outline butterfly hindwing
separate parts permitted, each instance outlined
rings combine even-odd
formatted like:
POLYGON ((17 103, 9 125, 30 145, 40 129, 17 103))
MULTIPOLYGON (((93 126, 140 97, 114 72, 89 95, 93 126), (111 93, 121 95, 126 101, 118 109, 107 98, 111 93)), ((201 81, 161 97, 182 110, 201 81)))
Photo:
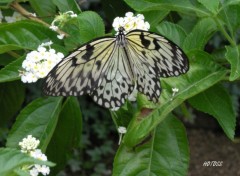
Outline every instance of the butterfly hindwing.
POLYGON ((188 61, 186 56, 183 52, 177 45, 161 36, 154 33, 149 32, 140 30, 133 30, 126 35, 126 39, 128 40, 129 55, 130 55, 133 63, 136 74, 137 80, 137 87, 138 91, 146 95, 148 99, 154 102, 158 102, 161 91, 160 81, 159 77, 164 77, 177 76, 188 71, 188 61))
POLYGON ((132 80, 134 79, 132 73, 131 68, 127 62, 126 58, 127 58, 125 51, 124 53, 124 48, 120 47, 116 45, 112 53, 111 60, 107 66, 105 73, 105 74, 102 78, 101 84, 96 88, 91 95, 92 96, 94 101, 103 106, 107 108, 112 108, 119 107, 124 104, 125 101, 132 92, 134 87, 134 84, 132 80))

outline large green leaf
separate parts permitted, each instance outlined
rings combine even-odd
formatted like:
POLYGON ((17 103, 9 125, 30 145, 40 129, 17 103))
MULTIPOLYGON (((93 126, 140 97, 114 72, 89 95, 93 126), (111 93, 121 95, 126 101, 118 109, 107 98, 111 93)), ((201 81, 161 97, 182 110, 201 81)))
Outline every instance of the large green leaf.
POLYGON ((173 116, 171 115, 166 118, 163 122, 159 124, 143 142, 138 144, 132 149, 125 146, 123 142, 121 145, 115 157, 114 161, 113 176, 128 176, 132 175, 145 176, 159 175, 170 176, 182 176, 187 174, 188 165, 189 161, 189 151, 186 133, 185 129, 182 123, 173 116))
POLYGON ((14 1, 15 0, 1 0, 0 3, 0 7, 1 7, 5 8, 9 6, 10 3, 14 1))
POLYGON ((54 3, 53 4, 52 0, 40 0, 42 1, 36 0, 29 0, 29 1, 31 5, 31 6, 38 15, 44 17, 48 16, 48 17, 50 16, 54 16, 56 12, 56 7, 54 3))
POLYGON ((213 19, 209 18, 203 18, 196 24, 194 28, 191 32, 186 38, 184 42, 183 47, 184 51, 189 51, 195 49, 203 50, 208 41, 212 35, 214 31, 218 30, 217 29, 216 25, 213 19))
POLYGON ((51 40, 52 41, 56 44, 60 44, 62 42, 56 37, 56 33, 48 28, 38 23, 30 21, 19 21, 21 22, 9 23, 11 24, 0 25, 0 48, 2 53, 13 49, 20 49, 20 48, 33 50, 37 48, 41 43, 51 40), (10 45, 12 47, 7 48, 6 49, 6 45, 10 45))
POLYGON ((160 34, 161 34, 171 40, 179 46, 181 47, 186 37, 186 33, 182 27, 176 24, 175 24, 168 22, 163 22, 157 26, 156 27, 160 34))
POLYGON ((198 0, 199 2, 205 6, 205 8, 206 8, 214 14, 217 14, 219 6, 219 0, 211 0, 213 1, 205 0, 198 0))
POLYGON ((232 46, 226 46, 226 51, 227 49, 226 55, 225 55, 227 60, 228 60, 231 65, 231 73, 229 79, 231 81, 233 81, 240 77, 240 46, 230 47, 232 46))
POLYGON ((152 109, 149 113, 145 114, 136 115, 130 123, 128 127, 128 131, 124 138, 125 144, 128 146, 134 146, 145 137, 149 134, 149 132, 155 128, 172 110, 178 106, 185 100, 200 93, 223 79, 227 73, 227 70, 224 69, 211 61, 212 59, 210 55, 202 51, 194 51, 188 54, 191 62, 190 69, 188 73, 182 76, 169 78, 161 79, 162 85, 163 90, 160 99, 160 103, 156 109, 152 109), (172 97, 172 91, 171 89, 176 87, 180 90, 173 99, 172 97))
POLYGON ((54 166, 54 164, 50 162, 46 161, 41 161, 43 160, 36 159, 24 153, 23 153, 19 150, 14 149, 10 148, 0 148, 0 167, 1 165, 0 171, 0 175, 3 176, 15 176, 14 172, 21 167, 26 165, 37 164, 50 166, 54 166))
POLYGON ((5 82, 17 80, 19 79, 19 70, 23 69, 22 68, 22 63, 25 58, 25 55, 21 57, 12 62, 0 70, 0 83, 5 82))
POLYGON ((64 0, 53 0, 52 2, 56 5, 61 12, 73 11, 74 13, 79 14, 81 11, 76 1, 72 0, 74 1, 64 0))
POLYGON ((240 20, 240 3, 236 4, 238 5, 224 6, 222 7, 220 13, 219 11, 218 17, 220 25, 224 28, 226 27, 230 34, 231 38, 233 38, 234 40, 237 31, 239 30, 240 20))
POLYGON ((1 111, 0 120, 0 127, 7 127, 7 122, 16 115, 17 111, 20 109, 22 104, 24 100, 25 93, 25 89, 23 85, 18 80, 17 82, 1 83, 0 86, 0 113, 1 111))
POLYGON ((209 114, 215 117, 224 131, 227 136, 231 139, 233 140, 234 139, 234 135, 236 122, 236 115, 235 115, 232 103, 230 96, 222 85, 216 85, 199 94, 189 99, 189 101, 193 107, 199 110, 209 114))
POLYGON ((138 11, 142 12, 143 11, 162 10, 177 11, 184 13, 195 13, 203 15, 209 15, 207 12, 192 5, 190 1, 188 0, 148 0, 124 0, 127 4, 135 10, 138 11))
POLYGON ((82 44, 87 42, 90 40, 104 35, 104 24, 101 18, 97 13, 90 11, 86 11, 80 14, 79 14, 77 18, 74 18, 67 23, 68 24, 64 26, 64 30, 67 31, 70 36, 67 38, 65 40, 66 47, 71 50, 82 44))
POLYGON ((143 12, 143 14, 145 18, 146 21, 150 23, 151 29, 151 30, 156 27, 156 24, 157 26, 160 22, 164 20, 164 18, 168 15, 170 11, 168 10, 164 10, 158 11, 160 10, 156 10, 154 11, 149 11, 143 12))
POLYGON ((58 165, 52 169, 51 170, 51 175, 55 175, 64 168, 68 160, 69 154, 70 156, 72 151, 71 149, 75 147, 79 143, 81 135, 82 123, 82 118, 78 101, 75 97, 69 97, 65 102, 61 111, 57 125, 52 138, 47 148, 46 155, 47 155, 49 160, 52 161, 58 165))
POLYGON ((11 147, 17 147, 19 142, 28 135, 31 135, 35 137, 41 141, 40 144, 39 148, 40 148, 44 151, 49 143, 54 131, 57 124, 59 114, 61 109, 61 105, 62 99, 61 97, 49 97, 47 98, 40 98, 35 100, 22 110, 18 116, 16 120, 16 121, 11 129, 9 134, 7 138, 7 142, 6 146, 11 147))

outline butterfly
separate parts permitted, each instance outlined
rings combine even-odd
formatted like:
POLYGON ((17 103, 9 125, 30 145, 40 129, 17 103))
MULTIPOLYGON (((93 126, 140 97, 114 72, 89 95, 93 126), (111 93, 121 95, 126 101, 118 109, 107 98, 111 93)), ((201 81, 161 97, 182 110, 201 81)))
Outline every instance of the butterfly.
POLYGON ((44 94, 54 96, 79 96, 85 94, 89 94, 97 104, 106 108, 116 108, 123 105, 135 88, 141 93, 147 96, 149 100, 157 103, 161 93, 160 78, 165 77, 179 76, 179 75, 187 72, 189 68, 188 58, 178 46, 166 38, 155 33, 137 29, 131 31, 126 33, 124 27, 120 27, 117 35, 113 37, 103 37, 95 39, 83 45, 74 51, 57 64, 50 72, 45 79, 43 89, 44 94))

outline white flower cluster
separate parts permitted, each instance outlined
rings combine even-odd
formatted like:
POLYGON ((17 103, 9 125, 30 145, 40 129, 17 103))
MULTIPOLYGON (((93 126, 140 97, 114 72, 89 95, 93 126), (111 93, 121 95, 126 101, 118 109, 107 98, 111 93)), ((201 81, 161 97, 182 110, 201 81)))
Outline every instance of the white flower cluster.
MULTIPOLYGON (((26 139, 25 137, 20 143, 19 141, 19 146, 21 147, 21 151, 28 154, 32 157, 43 161, 47 161, 47 157, 46 155, 42 153, 40 149, 37 149, 38 145, 39 145, 40 141, 33 137, 31 136, 33 135, 28 135, 26 139)), ((39 174, 40 173, 45 176, 49 174, 50 172, 50 170, 48 166, 44 165, 35 164, 27 167, 31 176, 38 176, 39 174)))
MULTIPOLYGON (((60 28, 58 27, 62 27, 70 18, 74 18, 77 17, 77 13, 76 15, 73 11, 66 11, 68 12, 61 13, 57 16, 55 18, 52 22, 50 27, 49 28, 54 31, 56 31, 60 28)), ((63 39, 65 35, 64 34, 60 34, 56 36, 60 39, 63 39)))
POLYGON ((57 54, 55 50, 50 48, 51 43, 52 44, 51 40, 50 42, 44 43, 39 46, 37 50, 38 51, 31 51, 31 52, 27 54, 26 59, 23 61, 22 66, 22 67, 24 70, 19 71, 20 73, 21 78, 22 82, 26 83, 30 83, 35 82, 40 78, 44 78, 51 70, 64 56, 63 54, 59 52, 57 54), (49 46, 49 50, 46 48, 45 47, 45 46, 49 46))
POLYGON ((118 32, 119 31, 119 27, 123 27, 125 30, 125 32, 128 32, 135 29, 139 29, 148 31, 150 27, 150 25, 149 23, 144 21, 144 16, 141 14, 139 14, 135 16, 134 15, 132 12, 127 12, 125 15, 125 17, 116 17, 113 22, 112 27, 113 25, 114 30, 118 32))
POLYGON ((31 136, 33 135, 29 135, 20 142, 19 143, 20 148, 21 146, 21 150, 23 153, 27 153, 29 151, 35 150, 38 146, 40 142, 40 141, 33 137, 31 136))
POLYGON ((14 12, 12 16, 5 16, 5 19, 7 23, 12 23, 18 21, 20 21, 26 19, 26 18, 19 13, 18 12, 14 12))

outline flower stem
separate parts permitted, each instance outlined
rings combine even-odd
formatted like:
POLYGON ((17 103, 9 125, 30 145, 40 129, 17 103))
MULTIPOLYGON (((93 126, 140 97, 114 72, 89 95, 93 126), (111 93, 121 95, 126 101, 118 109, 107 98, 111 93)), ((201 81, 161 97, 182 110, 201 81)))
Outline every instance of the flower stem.
MULTIPOLYGON (((22 15, 27 18, 33 21, 40 23, 49 28, 50 26, 49 24, 35 16, 31 13, 29 12, 20 5, 17 1, 13 1, 11 4, 11 7, 17 11, 22 15)), ((58 29, 56 32, 60 34, 65 34, 63 35, 68 36, 68 34, 58 29)))

